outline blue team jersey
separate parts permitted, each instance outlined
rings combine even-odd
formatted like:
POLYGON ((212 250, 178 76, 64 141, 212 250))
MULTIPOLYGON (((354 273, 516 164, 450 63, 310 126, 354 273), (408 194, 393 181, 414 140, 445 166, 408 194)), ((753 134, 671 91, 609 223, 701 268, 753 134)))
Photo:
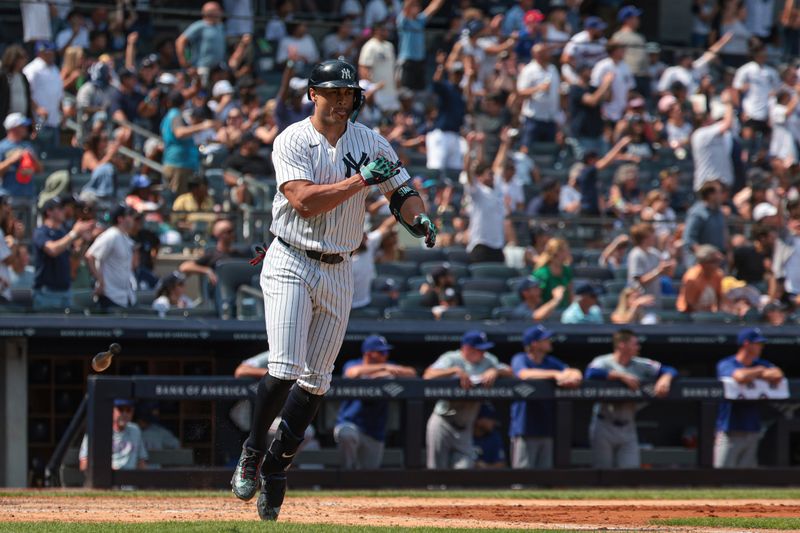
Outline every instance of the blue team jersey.
MULTIPOLYGON (((760 405, 755 402, 719 402, 716 426, 717 431, 726 432, 736 431, 751 432, 759 432, 761 428, 761 418, 760 405)), ((737 360, 735 354, 719 361, 717 365, 717 378, 730 377, 738 369, 759 366, 770 368, 775 366, 771 363, 763 359, 755 359, 751 365, 747 367, 737 360)))
MULTIPOLYGON (((533 437, 552 437, 554 424, 554 402, 550 400, 541 400, 539 401, 519 401, 512 403, 510 410, 510 421, 509 436, 514 437, 518 436, 533 437)), ((515 355, 510 362, 514 375, 518 377, 521 370, 528 369, 556 370, 560 371, 569 367, 556 357, 549 355, 544 358, 540 364, 535 363, 526 353, 522 352, 515 355)))
MULTIPOLYGON (((380 400, 367 400, 354 399, 350 400, 346 400, 341 403, 337 419, 337 424, 348 422, 354 424, 364 433, 377 440, 381 441, 385 440, 386 427, 388 412, 388 402, 380 400)), ((363 364, 363 359, 354 359, 345 363, 341 374, 344 376, 349 368, 363 364)))

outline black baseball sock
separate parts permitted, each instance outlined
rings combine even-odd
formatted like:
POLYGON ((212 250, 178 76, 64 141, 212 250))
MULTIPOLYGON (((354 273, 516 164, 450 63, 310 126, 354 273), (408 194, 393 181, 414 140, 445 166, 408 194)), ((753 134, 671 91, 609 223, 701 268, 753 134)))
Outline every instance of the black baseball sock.
POLYGON ((250 434, 245 442, 246 447, 264 453, 267 448, 267 433, 279 411, 283 408, 294 381, 278 379, 270 375, 265 375, 258 384, 257 396, 253 406, 253 414, 250 434))
POLYGON ((275 473, 286 469, 290 464, 303 438, 304 433, 316 414, 322 402, 323 396, 312 394, 295 384, 292 388, 280 414, 282 421, 278 432, 266 456, 263 467, 264 473, 275 473))

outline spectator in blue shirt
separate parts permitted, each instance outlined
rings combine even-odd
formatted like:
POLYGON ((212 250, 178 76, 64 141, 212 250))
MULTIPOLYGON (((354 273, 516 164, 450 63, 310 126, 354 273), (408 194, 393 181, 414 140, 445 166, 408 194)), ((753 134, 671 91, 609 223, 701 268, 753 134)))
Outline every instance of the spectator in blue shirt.
MULTIPOLYGON (((511 464, 513 468, 532 468, 547 469, 552 467, 554 420, 554 402, 549 399, 539 401, 519 401, 512 403, 510 411, 511 464)), ((524 330, 522 342, 525 351, 515 354, 510 363, 515 376, 524 380, 554 380, 557 386, 570 388, 579 386, 582 380, 582 374, 580 370, 572 368, 551 354, 553 332, 540 324, 524 330)))
POLYGON ((73 242, 79 237, 87 238, 95 224, 95 220, 77 220, 68 233, 64 228, 65 217, 64 208, 60 199, 56 197, 46 201, 42 208, 43 224, 35 229, 32 237, 34 254, 35 275, 33 289, 33 305, 35 310, 54 309, 64 309, 72 306, 71 287, 70 252, 73 242))
POLYGON ((461 91, 460 86, 464 73, 464 65, 460 62, 454 62, 445 77, 445 66, 446 54, 439 52, 436 57, 437 67, 433 77, 433 90, 437 97, 437 107, 438 113, 435 120, 433 130, 428 132, 426 136, 427 168, 437 170, 461 170, 463 163, 460 132, 467 111, 465 98, 461 91))
MULTIPOLYGON (((542 22, 546 19, 540 10, 532 9, 526 12, 523 19, 524 27, 519 33, 517 41, 514 50, 517 56, 518 63, 523 64, 530 62, 532 55, 531 51, 533 46, 538 43, 543 42, 544 38, 542 22)), ((548 54, 552 53, 547 49, 548 54)))
MULTIPOLYGON (((351 399, 342 402, 334 431, 334 437, 343 457, 343 469, 378 469, 382 461, 388 412, 388 402, 381 400, 372 400, 351 399)), ((400 378, 416 377, 416 371, 411 367, 398 365, 389 361, 389 353, 392 348, 383 336, 371 335, 362 342, 362 358, 348 361, 343 368, 343 377, 354 379, 400 378)))
POLYGON ((192 66, 197 67, 205 82, 212 66, 226 61, 225 31, 222 21, 222 8, 217 2, 206 2, 201 9, 202 20, 196 21, 189 26, 176 40, 175 44, 178 61, 184 70, 192 66), (187 43, 190 47, 190 53, 188 59, 186 53, 187 43))
POLYGON ((563 311, 561 318, 561 322, 565 324, 603 324, 603 318, 601 310, 598 304, 598 299, 599 293, 598 289, 587 283, 578 286, 575 290, 576 299, 563 311))
POLYGON ((400 67, 400 86, 417 91, 424 90, 426 85, 425 59, 426 55, 424 30, 428 20, 444 5, 444 0, 432 0, 428 6, 421 11, 420 0, 405 0, 402 10, 398 15, 396 20, 398 41, 398 49, 397 60, 400 67))
MULTIPOLYGON (((761 405, 753 402, 719 402, 713 460, 715 468, 753 468, 757 466, 758 445, 761 434, 761 405)), ((719 361, 717 365, 717 378, 730 377, 738 383, 745 386, 759 379, 765 380, 774 386, 784 378, 783 370, 761 357, 766 339, 759 328, 744 328, 738 334, 739 347, 736 353, 719 361)))
POLYGON ((31 123, 29 118, 15 111, 4 118, 3 126, 6 131, 6 137, 0 140, 0 175, 2 175, 2 187, 10 196, 32 198, 35 194, 34 186, 32 180, 32 175, 41 169, 41 165, 29 140, 29 127, 31 123))
POLYGON ((187 125, 181 113, 185 100, 180 91, 174 90, 167 95, 166 103, 168 110, 161 123, 160 130, 164 144, 163 162, 164 166, 164 178, 172 191, 178 196, 188 191, 188 180, 199 170, 200 162, 200 155, 199 150, 193 139, 193 134, 218 126, 214 120, 205 120, 193 125, 187 125))

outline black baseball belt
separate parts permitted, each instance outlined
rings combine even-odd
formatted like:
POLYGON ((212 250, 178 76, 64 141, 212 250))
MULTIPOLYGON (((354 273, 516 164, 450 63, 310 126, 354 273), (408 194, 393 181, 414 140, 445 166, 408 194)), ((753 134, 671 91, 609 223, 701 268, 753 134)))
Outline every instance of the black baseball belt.
MULTIPOLYGON (((292 248, 298 250, 306 255, 310 258, 327 264, 338 264, 345 260, 345 256, 343 254, 333 253, 326 253, 310 250, 302 250, 291 245, 280 237, 276 239, 283 245, 288 248, 292 248)), ((355 252, 350 252, 350 256, 355 252)))

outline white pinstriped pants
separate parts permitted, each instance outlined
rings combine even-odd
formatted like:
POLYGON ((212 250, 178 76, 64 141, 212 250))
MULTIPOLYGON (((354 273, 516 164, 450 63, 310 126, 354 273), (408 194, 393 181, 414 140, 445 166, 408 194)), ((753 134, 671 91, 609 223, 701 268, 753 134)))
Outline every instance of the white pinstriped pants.
POLYGON ((275 239, 269 248, 263 262, 260 282, 264 297, 266 328, 270 353, 268 363, 269 374, 279 379, 294 380, 304 389, 313 394, 322 395, 328 391, 336 358, 344 339, 353 297, 353 278, 350 254, 344 254, 345 260, 337 264, 328 264, 307 257, 303 251, 286 246, 275 239))

